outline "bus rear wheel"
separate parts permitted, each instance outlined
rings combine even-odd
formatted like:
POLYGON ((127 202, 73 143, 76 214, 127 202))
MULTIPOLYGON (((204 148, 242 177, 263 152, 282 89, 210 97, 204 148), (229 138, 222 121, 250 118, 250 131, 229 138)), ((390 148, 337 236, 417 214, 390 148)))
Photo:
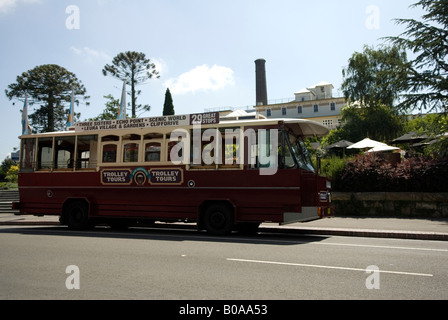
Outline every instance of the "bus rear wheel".
POLYGON ((225 235, 229 234, 232 230, 234 225, 234 220, 233 209, 229 206, 225 204, 217 203, 219 204, 213 204, 208 207, 205 212, 204 219, 204 224, 205 228, 210 234, 219 235, 225 235))
POLYGON ((75 201, 66 205, 64 209, 64 221, 68 224, 69 229, 76 230, 84 230, 90 228, 88 213, 88 204, 83 201, 75 201))

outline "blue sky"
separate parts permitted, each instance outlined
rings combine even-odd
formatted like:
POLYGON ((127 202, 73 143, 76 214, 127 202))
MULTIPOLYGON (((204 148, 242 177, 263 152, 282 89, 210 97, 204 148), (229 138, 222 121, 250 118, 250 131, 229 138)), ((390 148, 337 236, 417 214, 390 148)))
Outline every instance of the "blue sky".
POLYGON ((294 92, 322 81, 331 82, 339 91, 342 81, 342 70, 353 53, 362 51, 364 45, 378 45, 384 42, 380 37, 399 35, 404 29, 393 22, 394 18, 421 18, 423 11, 408 8, 418 0, 331 0, 313 1, 291 0, 111 0, 0 0, 0 127, 1 133, 0 162, 19 144, 18 137, 21 133, 21 103, 7 99, 3 91, 22 73, 42 64, 57 64, 76 74, 85 86, 90 97, 90 106, 81 105, 75 110, 81 113, 81 120, 96 116, 103 111, 105 102, 104 96, 111 93, 116 99, 120 97, 121 81, 103 76, 101 71, 119 52, 136 51, 145 53, 158 67, 161 77, 140 87, 143 92, 139 99, 139 103, 152 105, 151 111, 140 116, 157 116, 162 114, 165 91, 168 86, 172 92, 176 114, 200 113, 209 108, 254 106, 255 102, 255 59, 266 58, 268 100, 294 97, 294 92))

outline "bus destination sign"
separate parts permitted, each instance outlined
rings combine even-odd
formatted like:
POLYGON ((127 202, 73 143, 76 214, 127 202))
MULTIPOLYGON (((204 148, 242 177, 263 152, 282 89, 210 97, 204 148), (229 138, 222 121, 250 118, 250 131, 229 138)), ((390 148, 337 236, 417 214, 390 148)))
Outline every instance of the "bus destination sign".
POLYGON ((175 127, 179 126, 196 125, 219 124, 219 112, 212 112, 210 113, 184 115, 177 115, 154 117, 117 120, 105 120, 93 121, 77 122, 75 125, 75 131, 83 132, 88 131, 109 130, 126 129, 160 127, 175 127))

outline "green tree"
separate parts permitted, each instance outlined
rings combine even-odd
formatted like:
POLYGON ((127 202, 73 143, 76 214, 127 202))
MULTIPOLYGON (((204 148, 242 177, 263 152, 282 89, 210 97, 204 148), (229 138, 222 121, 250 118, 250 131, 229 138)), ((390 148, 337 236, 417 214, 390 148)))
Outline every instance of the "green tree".
POLYGON ((404 109, 414 109, 419 108, 426 109, 430 111, 441 111, 448 112, 448 39, 448 0, 422 0, 410 6, 411 8, 420 7, 428 13, 423 15, 421 21, 413 19, 396 19, 397 24, 406 26, 406 31, 396 37, 389 37, 385 38, 395 45, 411 51, 415 57, 406 66, 408 91, 403 96, 403 100, 399 106, 404 109))
POLYGON ((141 94, 141 90, 137 90, 136 87, 145 83, 150 79, 160 77, 155 65, 150 59, 146 59, 146 54, 132 51, 126 51, 128 52, 120 53, 115 57, 114 57, 111 65, 107 65, 103 68, 102 72, 104 76, 110 76, 122 80, 122 81, 126 79, 126 84, 131 87, 131 96, 132 116, 134 119, 137 115, 137 111, 150 111, 150 105, 137 105, 137 96, 141 94))
MULTIPOLYGON (((36 132, 51 132, 57 130, 61 130, 65 128, 67 117, 69 110, 64 108, 64 104, 69 106, 71 100, 72 88, 75 94, 75 99, 81 97, 86 101, 89 97, 85 96, 86 90, 81 81, 77 79, 76 75, 62 67, 51 64, 47 65, 38 66, 28 71, 17 77, 16 83, 10 84, 5 92, 6 95, 10 100, 15 99, 23 101, 27 93, 30 98, 30 104, 41 105, 34 113, 30 115, 31 125, 36 132)), ((79 105, 79 99, 75 102, 79 105)))
POLYGON ((15 165, 15 163, 11 158, 7 157, 8 158, 4 159, 0 166, 0 181, 5 179, 10 168, 15 165))
POLYGON ((348 66, 342 70, 343 78, 342 90, 346 99, 351 102, 360 102, 363 107, 376 107, 380 105, 384 105, 394 110, 394 105, 400 93, 405 89, 406 83, 406 77, 405 68, 407 61, 407 57, 405 51, 401 50, 397 47, 385 47, 375 50, 373 47, 365 46, 362 53, 355 52, 349 60, 348 66))
POLYGON ((351 104, 351 105, 344 107, 341 113, 342 117, 343 126, 337 129, 331 131, 330 135, 323 139, 322 145, 329 145, 337 142, 341 140, 346 140, 356 142, 368 137, 374 140, 388 142, 394 139, 403 132, 403 122, 400 116, 394 113, 391 109, 386 106, 381 104, 374 107, 362 107, 357 104, 351 104))
POLYGON ((120 106, 120 100, 115 98, 110 94, 106 96, 103 97, 108 100, 105 105, 106 107, 101 114, 94 118, 90 118, 89 121, 109 120, 113 120, 117 118, 118 111, 120 106))
POLYGON ((164 116, 169 115, 173 115, 175 114, 173 102, 172 96, 168 87, 165 94, 165 100, 164 104, 163 113, 164 116))
POLYGON ((11 183, 17 183, 18 181, 19 166, 17 165, 12 165, 9 169, 6 175, 6 180, 11 183))

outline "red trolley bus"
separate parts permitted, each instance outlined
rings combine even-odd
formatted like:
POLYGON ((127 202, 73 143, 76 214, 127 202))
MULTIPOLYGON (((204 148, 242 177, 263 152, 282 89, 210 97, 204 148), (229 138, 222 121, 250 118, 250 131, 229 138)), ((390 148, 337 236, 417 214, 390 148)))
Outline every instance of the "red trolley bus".
POLYGON ((12 206, 20 211, 19 215, 59 215, 61 223, 72 229, 85 229, 98 224, 117 226, 158 221, 169 222, 195 222, 200 230, 206 230, 213 234, 227 234, 236 229, 254 232, 262 222, 272 222, 282 224, 311 221, 332 215, 331 196, 331 183, 316 173, 302 138, 310 136, 322 136, 328 133, 327 128, 315 122, 301 119, 259 119, 222 121, 218 113, 208 113, 135 119, 81 122, 66 132, 43 133, 21 136, 19 185, 20 201, 12 206))

